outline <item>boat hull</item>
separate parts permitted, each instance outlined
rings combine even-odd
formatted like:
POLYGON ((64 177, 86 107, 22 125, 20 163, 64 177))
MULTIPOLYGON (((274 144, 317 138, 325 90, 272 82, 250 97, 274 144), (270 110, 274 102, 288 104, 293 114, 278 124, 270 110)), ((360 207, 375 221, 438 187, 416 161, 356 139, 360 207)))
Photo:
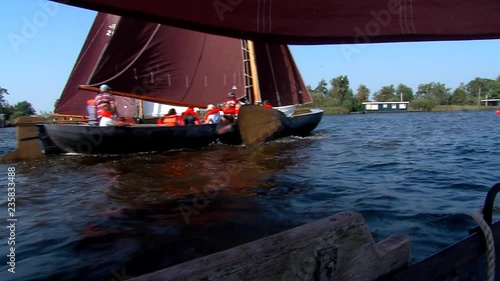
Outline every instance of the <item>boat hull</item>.
MULTIPOLYGON (((216 141, 218 136, 216 125, 211 124, 191 126, 179 126, 171 127, 152 125, 114 126, 103 127, 84 125, 56 124, 39 124, 38 127, 39 134, 43 147, 48 143, 54 145, 63 152, 85 154, 126 154, 144 152, 152 152, 186 148, 191 149, 202 148, 216 141)), ((46 146, 42 151, 48 149, 46 146)))
MULTIPOLYGON (((323 110, 319 109, 311 109, 310 112, 294 115, 287 116, 286 114, 280 111, 280 119, 282 123, 281 128, 265 140, 270 141, 281 138, 291 136, 300 136, 302 137, 310 135, 313 130, 318 126, 322 119, 323 114, 323 110)), ((237 123, 235 124, 229 133, 220 136, 219 141, 225 144, 238 145, 243 143, 237 123)))

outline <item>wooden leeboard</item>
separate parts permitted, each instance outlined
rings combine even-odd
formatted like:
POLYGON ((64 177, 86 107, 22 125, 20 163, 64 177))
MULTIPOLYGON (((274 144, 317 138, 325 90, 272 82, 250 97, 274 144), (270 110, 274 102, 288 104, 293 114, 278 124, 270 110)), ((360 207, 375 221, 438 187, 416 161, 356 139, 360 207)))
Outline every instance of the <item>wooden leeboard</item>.
POLYGON ((242 140, 245 145, 253 145, 261 143, 265 141, 278 131, 283 128, 283 124, 280 118, 280 112, 277 110, 265 108, 253 105, 245 105, 240 108, 238 115, 238 127, 242 140))
POLYGON ((47 119, 40 117, 20 117, 16 119, 16 136, 17 146, 15 150, 5 155, 0 158, 0 163, 30 159, 38 158, 43 156, 40 145, 36 124, 42 123, 47 119))

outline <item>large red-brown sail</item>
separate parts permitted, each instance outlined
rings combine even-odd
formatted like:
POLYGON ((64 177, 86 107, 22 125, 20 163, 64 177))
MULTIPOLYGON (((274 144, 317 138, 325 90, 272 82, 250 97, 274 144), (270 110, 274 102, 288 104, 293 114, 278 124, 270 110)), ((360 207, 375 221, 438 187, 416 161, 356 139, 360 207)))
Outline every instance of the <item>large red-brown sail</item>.
POLYGON ((303 104, 312 102, 312 98, 303 81, 289 49, 286 45, 273 44, 254 42, 255 56, 257 66, 260 90, 261 99, 270 101, 273 106, 281 106, 303 104))
POLYGON ((67 4, 161 23, 221 35, 272 42, 305 44, 391 42, 482 39, 500 38, 500 0, 485 0, 481 1, 461 0, 442 1, 432 0, 353 0, 349 1, 331 0, 255 0, 251 1, 235 0, 213 0, 169 1, 167 5, 164 0, 50 0, 67 4))
POLYGON ((244 91, 243 54, 241 40, 202 33, 157 24, 129 18, 122 18, 116 31, 93 75, 89 84, 96 87, 104 83, 110 85, 113 90, 123 93, 130 93, 137 96, 144 100, 165 103, 172 101, 184 103, 187 105, 194 104, 206 105, 210 103, 219 103, 224 101, 234 85, 238 88, 237 95, 243 95, 244 91))
MULTIPOLYGON (((87 108, 87 100, 93 99, 95 95, 91 92, 79 90, 77 85, 89 83, 88 82, 95 67, 98 62, 103 51, 111 39, 116 26, 120 20, 119 16, 102 13, 98 13, 90 30, 67 82, 54 111, 56 114, 85 116, 88 115, 87 108)), ((123 116, 133 116, 135 113, 135 103, 134 99, 122 97, 115 97, 119 114, 123 116)))

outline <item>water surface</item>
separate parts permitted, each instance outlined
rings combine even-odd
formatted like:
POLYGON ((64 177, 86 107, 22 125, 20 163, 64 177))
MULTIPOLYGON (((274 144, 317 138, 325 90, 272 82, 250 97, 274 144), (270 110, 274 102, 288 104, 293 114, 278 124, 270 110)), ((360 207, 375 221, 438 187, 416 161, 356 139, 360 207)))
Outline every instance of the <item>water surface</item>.
MULTIPOLYGON (((498 169, 500 165, 498 127, 499 117, 490 111, 471 112, 380 114, 326 116, 312 136, 305 138, 288 138, 253 147, 235 147, 217 144, 201 150, 120 156, 47 156, 42 159, 11 164, 0 164, 0 182, 7 182, 7 167, 16 167, 17 228, 16 275, 8 274, 5 263, 7 250, 6 231, 1 232, 0 253, 4 261, 0 267, 0 280, 111 280, 124 269, 128 276, 136 276, 267 236, 345 210, 353 210, 362 214, 376 242, 394 234, 405 234, 411 239, 411 263, 420 260, 464 238, 474 223, 469 214, 481 207, 487 191, 494 183, 500 182, 498 169)), ((3 127, 0 131, 0 155, 14 148, 15 130, 3 127)), ((6 192, 3 188, 4 195, 0 196, 1 218, 6 218, 6 192)))

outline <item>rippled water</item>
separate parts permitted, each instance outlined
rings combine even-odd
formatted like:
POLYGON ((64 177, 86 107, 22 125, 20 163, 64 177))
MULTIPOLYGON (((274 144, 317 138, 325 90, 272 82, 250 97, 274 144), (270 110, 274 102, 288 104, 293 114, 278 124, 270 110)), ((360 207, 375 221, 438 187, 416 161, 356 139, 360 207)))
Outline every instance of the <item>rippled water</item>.
MULTIPOLYGON (((263 237, 348 209, 362 213, 377 242, 393 234, 405 234, 411 239, 411 261, 415 262, 464 238, 474 223, 468 214, 481 207, 487 190, 500 179, 498 170, 500 166, 498 125, 500 118, 490 111, 481 112, 420 113, 326 116, 312 137, 304 138, 289 138, 249 148, 214 145, 202 150, 108 157, 80 156, 52 156, 10 165, 0 164, 0 182, 6 187, 7 167, 16 167, 16 214, 18 221, 16 231, 16 275, 8 274, 5 262, 7 253, 6 230, 2 226, 0 280, 111 280, 124 270, 128 276, 136 276, 263 237)), ((14 128, 0 129, 0 155, 14 148, 14 128)), ((6 191, 4 187, 0 198, 1 218, 7 218, 6 191)))

